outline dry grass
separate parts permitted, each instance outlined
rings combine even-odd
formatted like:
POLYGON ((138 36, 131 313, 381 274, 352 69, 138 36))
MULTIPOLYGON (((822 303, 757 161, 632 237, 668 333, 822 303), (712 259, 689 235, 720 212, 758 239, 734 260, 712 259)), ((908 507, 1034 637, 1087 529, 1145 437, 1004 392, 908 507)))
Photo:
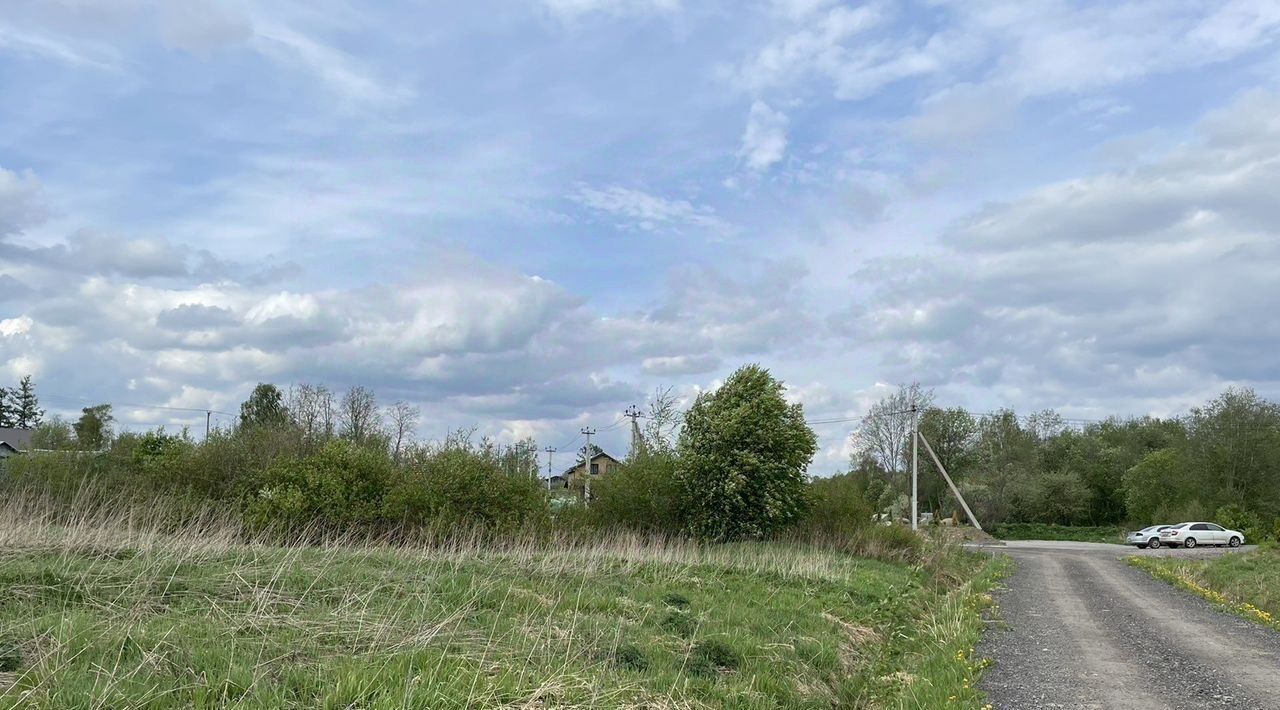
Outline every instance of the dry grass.
POLYGON ((87 502, 75 512, 35 496, 17 496, 0 503, 0 643, 18 647, 14 670, 0 670, 0 708, 237 707, 746 707, 895 706, 927 684, 900 680, 921 674, 922 649, 950 649, 966 632, 963 597, 938 593, 934 576, 923 567, 859 559, 841 551, 790 543, 703 546, 683 541, 614 534, 595 539, 524 535, 497 541, 479 532, 456 532, 395 544, 339 535, 292 544, 242 538, 237 520, 210 510, 197 511, 179 526, 164 508, 87 502), (675 611, 688 619, 679 634, 663 621, 675 611), (720 649, 721 660, 696 673, 708 649, 720 649))

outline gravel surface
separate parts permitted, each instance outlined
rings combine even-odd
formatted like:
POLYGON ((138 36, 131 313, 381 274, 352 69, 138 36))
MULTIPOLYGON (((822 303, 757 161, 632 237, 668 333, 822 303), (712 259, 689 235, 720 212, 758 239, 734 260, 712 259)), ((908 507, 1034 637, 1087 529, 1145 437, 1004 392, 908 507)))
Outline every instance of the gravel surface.
POLYGON ((1155 579, 1123 562, 1125 555, 1156 553, 1199 558, 1224 553, 1216 549, 1139 552, 1123 546, 1082 543, 1019 542, 991 550, 995 554, 1011 554, 1019 567, 997 596, 1002 621, 987 635, 979 651, 996 662, 979 684, 996 708, 1018 710, 1057 708, 1108 710, 1230 708, 1245 710, 1280 710, 1280 634, 1216 610, 1205 601, 1155 579))

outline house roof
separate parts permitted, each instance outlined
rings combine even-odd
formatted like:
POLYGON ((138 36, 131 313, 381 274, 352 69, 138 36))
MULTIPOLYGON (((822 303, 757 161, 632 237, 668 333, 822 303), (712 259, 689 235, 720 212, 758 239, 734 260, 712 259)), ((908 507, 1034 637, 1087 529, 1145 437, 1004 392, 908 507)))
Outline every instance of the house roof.
MULTIPOLYGON (((621 461, 610 455, 602 451, 600 451, 593 455, 591 459, 592 463, 601 458, 605 458, 614 463, 621 464, 621 461)), ((565 470, 561 475, 569 475, 580 466, 580 465, 575 462, 572 466, 565 470)))
POLYGON ((19 451, 11 445, 4 441, 0 441, 0 450, 6 450, 10 451, 14 453, 19 453, 19 451))
POLYGON ((32 430, 28 429, 20 429, 16 428, 0 427, 0 443, 4 443, 16 451, 26 451, 31 449, 32 430))

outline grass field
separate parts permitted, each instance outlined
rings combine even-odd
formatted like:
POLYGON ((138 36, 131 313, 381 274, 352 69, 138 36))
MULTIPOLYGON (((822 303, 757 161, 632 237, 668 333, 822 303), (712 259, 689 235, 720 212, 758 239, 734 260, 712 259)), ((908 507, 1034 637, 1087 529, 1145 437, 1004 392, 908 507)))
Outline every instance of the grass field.
POLYGON ((1280 548, 1273 543, 1247 553, 1229 554, 1209 559, 1142 557, 1130 557, 1128 563, 1149 572, 1158 578, 1197 594, 1232 612, 1261 624, 1280 630, 1280 548))
POLYGON ((254 707, 395 708, 535 707, 978 707, 982 703, 972 683, 984 664, 971 655, 1000 562, 950 550, 932 566, 871 561, 802 546, 760 543, 709 547, 617 537, 592 545, 512 544, 496 546, 461 540, 414 547, 343 545, 284 547, 243 544, 218 524, 164 533, 129 518, 58 525, 16 517, 11 509, 0 521, 0 708, 254 707))
POLYGON ((1122 543, 1126 532, 1124 528, 1104 526, 1098 527, 1076 526, 1064 526, 1035 523, 1008 523, 994 526, 991 531, 992 536, 1005 540, 1043 540, 1108 543, 1122 543))

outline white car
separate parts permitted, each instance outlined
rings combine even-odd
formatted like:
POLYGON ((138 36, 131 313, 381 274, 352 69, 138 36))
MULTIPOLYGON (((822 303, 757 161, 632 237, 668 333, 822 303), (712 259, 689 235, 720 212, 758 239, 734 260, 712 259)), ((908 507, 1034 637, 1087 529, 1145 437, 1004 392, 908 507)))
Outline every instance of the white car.
POLYGON ((1162 543, 1161 541, 1160 532, 1173 526, 1167 525, 1153 525, 1134 532, 1129 533, 1126 539, 1126 544, 1130 545, 1134 545, 1140 548, 1148 548, 1155 549, 1160 547, 1162 543))
POLYGON ((1189 522, 1173 526, 1160 531, 1160 539, 1162 544, 1172 547, 1184 547, 1189 549, 1201 545, 1225 545, 1231 547, 1237 547, 1244 543, 1245 539, 1242 532, 1227 529, 1213 523, 1203 522, 1189 522))

